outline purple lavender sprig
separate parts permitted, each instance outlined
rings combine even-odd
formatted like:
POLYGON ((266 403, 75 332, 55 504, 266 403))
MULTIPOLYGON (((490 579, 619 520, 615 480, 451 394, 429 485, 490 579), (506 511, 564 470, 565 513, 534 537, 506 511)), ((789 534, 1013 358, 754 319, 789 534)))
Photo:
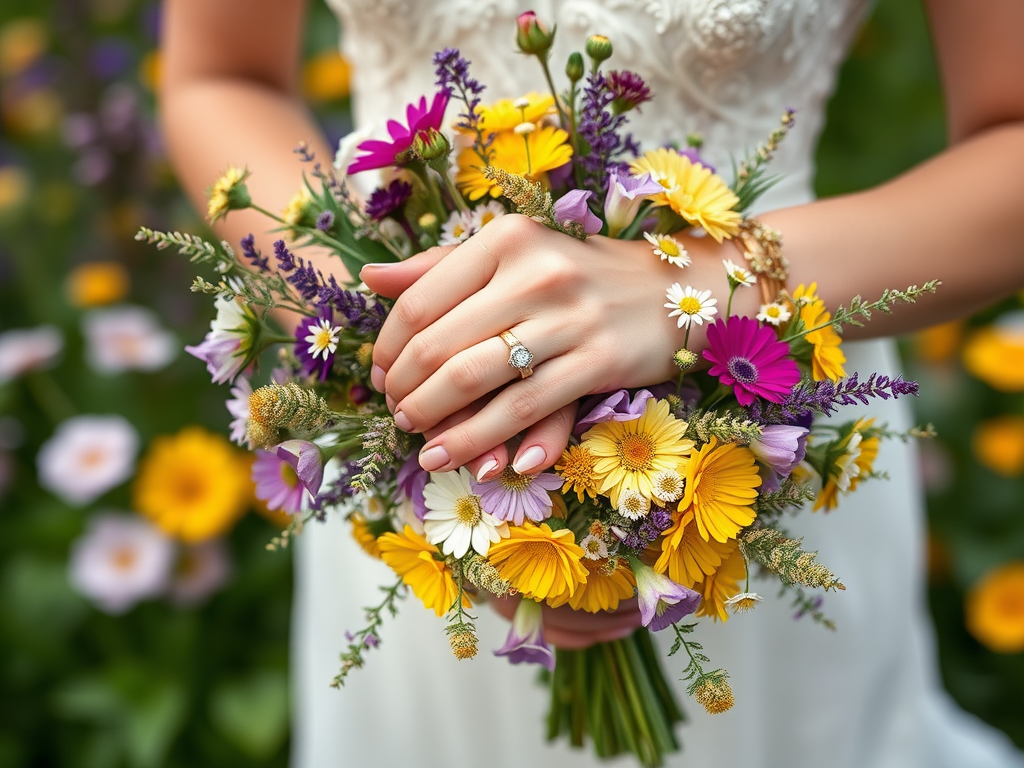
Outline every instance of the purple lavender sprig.
POLYGON ((638 555, 644 551, 647 547, 667 530, 672 524, 672 517, 670 512, 662 507, 652 506, 649 513, 633 531, 627 531, 621 541, 623 546, 631 550, 638 555))
POLYGON ((580 147, 578 161, 583 172, 582 186, 594 192, 602 206, 609 172, 615 171, 623 175, 629 175, 628 165, 616 159, 624 154, 637 155, 641 149, 631 134, 620 135, 620 131, 627 121, 625 114, 615 114, 610 108, 616 96, 604 75, 599 72, 592 72, 587 75, 587 84, 583 93, 578 135, 585 145, 580 147))
POLYGON ((255 246, 254 235, 251 233, 241 239, 240 244, 243 257, 249 260, 252 266, 262 272, 266 272, 270 271, 269 262, 269 257, 263 257, 261 253, 255 246))
POLYGON ((905 380, 899 375, 895 379, 873 372, 866 381, 861 382, 856 372, 851 377, 837 384, 829 380, 810 382, 798 386, 784 402, 777 404, 755 402, 749 410, 751 419, 764 423, 793 423, 814 412, 829 415, 834 414, 839 407, 860 404, 868 404, 869 400, 876 397, 885 400, 902 396, 919 394, 918 382, 905 380))
POLYGON ((481 102, 480 96, 485 87, 469 75, 469 61, 462 57, 459 50, 455 48, 446 48, 435 54, 433 59, 436 76, 436 85, 465 104, 465 111, 458 114, 459 120, 455 125, 460 129, 473 132, 476 137, 474 141, 474 149, 486 166, 490 164, 490 148, 493 138, 485 135, 477 110, 481 102))

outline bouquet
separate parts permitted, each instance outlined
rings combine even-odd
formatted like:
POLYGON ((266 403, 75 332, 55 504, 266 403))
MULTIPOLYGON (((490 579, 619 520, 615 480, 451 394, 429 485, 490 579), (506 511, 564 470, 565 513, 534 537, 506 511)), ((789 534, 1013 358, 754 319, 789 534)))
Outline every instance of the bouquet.
MULTIPOLYGON (((246 170, 231 168, 212 187, 208 214, 212 222, 238 209, 259 209, 282 227, 272 257, 259 252, 251 235, 236 250, 188 235, 140 230, 139 238, 181 251, 220 274, 215 283, 198 277, 192 289, 214 296, 218 313, 204 342, 187 350, 205 362, 215 383, 232 383, 232 437, 257 451, 254 473, 260 496, 294 516, 294 524, 273 543, 283 545, 310 520, 344 514, 360 547, 392 568, 397 576, 342 655, 336 686, 386 639, 386 620, 409 590, 441 618, 455 656, 468 660, 479 652, 473 612, 489 596, 521 596, 507 639, 495 654, 547 668, 551 692, 548 737, 566 736, 577 746, 589 737, 600 757, 630 752, 648 767, 679 747, 672 727, 682 718, 648 633, 670 631, 691 696, 711 713, 724 712, 734 703, 727 675, 692 637, 695 618, 724 621, 759 604, 750 576, 772 578, 805 611, 827 624, 811 591, 844 589, 841 580, 785 531, 785 516, 805 504, 827 510, 870 478, 881 439, 896 435, 870 418, 817 425, 812 418, 847 405, 917 393, 916 383, 880 375, 846 377, 838 330, 936 288, 936 281, 827 311, 813 284, 788 290, 780 234, 744 215, 772 182, 766 166, 793 123, 793 112, 726 180, 702 157, 700 137, 688 136, 684 146, 642 150, 626 131, 629 112, 653 97, 640 75, 605 68, 613 44, 596 35, 566 61, 567 89, 556 89, 548 64, 554 33, 529 12, 518 18, 517 46, 538 61, 548 91, 484 104, 482 88, 457 50, 445 49, 434 56, 438 91, 406 108, 405 122, 389 121, 387 139, 343 143, 334 169, 323 167, 304 145, 296 150, 309 169, 299 192, 281 215, 260 209, 246 190, 246 170), (364 264, 399 260, 432 246, 459 243, 508 213, 520 213, 571 238, 646 239, 653 254, 679 268, 680 281, 666 287, 666 320, 684 331, 677 381, 596 395, 583 401, 570 443, 552 470, 530 475, 506 468, 495 479, 479 480, 467 470, 427 474, 416 461, 423 437, 402 432, 369 381, 373 344, 392 304, 353 281, 364 264), (579 651, 554 650, 543 640, 542 604, 589 612, 611 611, 637 596, 643 627, 630 637, 579 651), (685 285, 690 256, 674 234, 686 229, 738 245, 737 262, 725 259, 719 286, 685 285), (349 278, 325 275, 293 251, 311 244, 337 255, 349 278), (731 315, 733 294, 759 286, 764 301, 756 318, 731 315), (350 190, 348 175, 384 169, 384 181, 363 201, 350 190), (276 349, 275 365, 262 386, 253 387, 256 365, 269 348, 276 349), (282 332, 271 313, 283 309, 302 317, 294 334, 282 332), (707 347, 700 356, 688 348, 690 329, 707 323, 707 347), (461 110, 450 127, 450 102, 461 110)), ((530 371, 531 353, 513 337, 509 363, 525 377, 530 371)))

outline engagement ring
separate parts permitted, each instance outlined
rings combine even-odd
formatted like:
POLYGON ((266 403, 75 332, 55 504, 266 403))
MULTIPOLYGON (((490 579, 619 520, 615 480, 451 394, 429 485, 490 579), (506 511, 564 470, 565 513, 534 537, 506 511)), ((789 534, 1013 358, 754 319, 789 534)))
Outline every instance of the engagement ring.
POLYGON ((500 334, 500 338, 509 347, 509 354, 508 365, 518 371, 523 380, 533 374, 531 364, 535 356, 509 331, 505 331, 500 334))

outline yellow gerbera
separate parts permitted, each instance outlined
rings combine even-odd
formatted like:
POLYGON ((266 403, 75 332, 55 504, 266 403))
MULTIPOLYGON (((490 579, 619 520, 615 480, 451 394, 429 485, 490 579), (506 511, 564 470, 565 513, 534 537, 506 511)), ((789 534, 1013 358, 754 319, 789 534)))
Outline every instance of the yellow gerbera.
POLYGON ((352 536, 358 544, 362 550, 374 558, 381 559, 381 552, 377 538, 370 529, 367 520, 362 514, 354 513, 350 519, 352 536))
POLYGON ((801 284, 792 295, 795 300, 805 299, 805 303, 800 308, 800 318, 805 328, 815 328, 825 326, 805 335, 804 339, 812 345, 812 376, 817 382, 826 379, 837 381, 845 376, 843 365, 847 359, 841 349, 841 338, 829 323, 832 315, 825 308, 824 303, 816 296, 817 283, 812 283, 808 288, 801 284))
MULTIPOLYGON (((560 128, 553 126, 540 126, 524 136, 511 131, 504 131, 496 134, 490 147, 492 165, 514 174, 520 175, 547 186, 547 172, 563 165, 570 161, 572 154, 568 133, 560 128)), ((492 197, 499 197, 502 193, 501 187, 484 177, 480 169, 482 161, 471 147, 460 151, 457 160, 459 169, 455 179, 459 189, 472 201, 478 200, 488 194, 492 197)))
POLYGON ((589 573, 581 561, 584 555, 583 549, 575 543, 572 531, 567 529, 554 531, 546 524, 536 525, 526 521, 523 526, 510 526, 509 537, 492 544, 488 552, 487 559, 498 571, 500 576, 529 599, 540 600, 556 599, 565 594, 572 597, 580 585, 586 583, 589 573))
POLYGON ((829 511, 838 507, 840 491, 845 494, 853 491, 861 481, 871 473, 880 445, 880 438, 876 435, 869 436, 868 431, 875 419, 859 419, 848 432, 826 455, 827 463, 825 471, 827 475, 813 507, 814 512, 823 509, 829 511))
POLYGON ((250 485, 247 460, 224 438, 198 427, 188 427, 176 435, 158 437, 153 440, 149 452, 142 462, 133 487, 134 503, 136 510, 153 521, 164 532, 188 542, 199 542, 225 533, 243 512, 249 499, 250 485))
POLYGON ((728 621, 728 614, 726 601, 739 592, 739 585, 746 577, 746 564, 737 544, 734 540, 730 545, 730 551, 716 571, 705 579, 703 583, 694 587, 702 594, 703 599, 694 616, 710 616, 714 620, 728 621))
POLYGON ((713 435, 711 441, 692 454, 684 469, 686 492, 678 507, 685 512, 692 511, 700 535, 706 542, 712 537, 720 543, 734 538, 742 528, 752 523, 756 515, 752 507, 761 481, 753 454, 750 450, 735 443, 721 443, 713 435))
POLYGON ((677 513, 673 524, 664 534, 661 540, 661 552, 654 566, 655 570, 660 573, 667 573, 670 579, 678 583, 691 588, 715 572, 729 552, 729 545, 702 538, 698 531, 693 512, 689 511, 684 514, 677 513))
POLYGON ((525 122, 538 123, 545 117, 555 112, 555 104, 553 96, 532 92, 519 99, 503 99, 489 105, 481 105, 477 109, 482 129, 487 133, 498 133, 506 131, 511 131, 518 125, 525 122), (527 104, 524 109, 516 105, 526 100, 527 104))
MULTIPOLYGON (((439 550, 414 531, 410 526, 406 525, 401 533, 385 533, 376 541, 382 558, 402 579, 418 598, 439 617, 445 615, 454 604, 458 596, 458 590, 454 582, 451 571, 444 560, 438 560, 439 550)), ((465 608, 471 608, 471 602, 464 592, 461 605, 465 608)))
POLYGON ((606 560, 591 560, 585 558, 581 561, 588 572, 586 582, 580 586, 572 597, 566 591, 556 599, 549 599, 547 603, 553 607, 557 607, 567 602, 575 610, 581 610, 592 613, 616 610, 622 600, 633 597, 636 583, 632 571, 619 559, 613 564, 606 560))
POLYGON ((553 468, 565 480, 560 493, 566 494, 573 490, 577 495, 578 499, 582 504, 585 495, 596 499, 597 489, 597 477, 594 470, 596 459, 585 446, 569 445, 553 468))
POLYGON ((718 242, 737 233, 741 217, 736 207, 739 203, 737 196, 719 176, 701 164, 692 162, 689 158, 672 149, 660 148, 649 151, 631 163, 631 170, 635 176, 647 173, 665 188, 665 192, 651 197, 653 205, 668 205, 677 214, 692 225, 701 227, 718 242))
POLYGON ((861 418, 856 422, 854 429, 862 434, 862 439, 860 443, 860 453, 854 461, 859 470, 858 474, 851 478, 849 492, 854 491, 860 483, 872 473, 874 463, 878 455, 881 439, 878 435, 868 432, 876 419, 861 418))
POLYGON ((594 470, 599 482, 599 493, 607 494, 613 507, 618 508, 620 495, 627 490, 637 491, 648 499, 653 499, 653 477, 661 471, 670 470, 683 474, 681 469, 694 446, 693 440, 683 439, 688 424, 670 414, 668 401, 650 397, 646 404, 644 413, 637 419, 630 421, 610 421, 597 424, 583 435, 583 445, 596 459, 594 470))

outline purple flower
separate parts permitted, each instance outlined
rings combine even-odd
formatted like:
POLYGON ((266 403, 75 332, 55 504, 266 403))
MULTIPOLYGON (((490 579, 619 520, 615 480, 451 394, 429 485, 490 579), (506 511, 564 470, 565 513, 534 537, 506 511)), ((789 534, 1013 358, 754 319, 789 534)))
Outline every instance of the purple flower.
POLYGON ((472 492, 479 495, 482 509, 500 520, 519 525, 523 525, 524 517, 538 523, 551 516, 552 502, 547 492, 559 489, 563 483, 562 478, 553 473, 543 473, 535 476, 519 474, 509 464, 496 479, 482 483, 471 481, 472 492))
POLYGON ((182 550, 169 591, 171 599, 179 606, 193 606, 203 602, 223 586, 231 574, 231 559, 222 539, 212 539, 201 543, 188 546, 182 550))
POLYGON ((295 354, 301 365, 301 375, 306 376, 316 374, 320 381, 325 381, 333 365, 337 346, 337 335, 342 328, 333 325, 330 310, 326 310, 320 317, 304 318, 297 327, 295 333, 296 337, 295 354))
POLYGON ((401 210, 412 194, 413 188, 409 182, 401 180, 394 180, 386 187, 382 187, 374 190, 366 204, 366 215, 374 221, 379 221, 401 210))
POLYGON ((641 104, 651 100, 653 96, 651 91, 641 76, 628 70, 609 72, 607 78, 608 87, 613 96, 611 106, 614 113, 619 114, 636 108, 641 104))
POLYGON ((675 582, 634 558, 630 558, 630 564, 636 580, 642 624, 652 631, 659 631, 697 610, 701 597, 699 593, 675 582))
POLYGON ((417 454, 413 453, 405 462, 398 472, 397 483, 396 503, 400 501, 402 496, 411 500, 415 516, 422 521, 427 511, 423 494, 423 490, 430 479, 429 472, 423 470, 419 463, 417 454))
POLYGON ((255 496, 266 503, 267 509, 278 510, 291 514, 300 512, 305 491, 299 480, 297 473, 290 463, 280 458, 272 451, 257 450, 251 474, 255 487, 255 496))
POLYGON ((507 657, 512 664, 529 663, 541 664, 553 673, 555 665, 555 658, 551 647, 544 641, 542 623, 542 605, 531 599, 522 599, 517 608, 505 644, 499 649, 494 651, 494 655, 507 657))
POLYGON ((357 157, 347 170, 348 174, 399 164, 399 155, 407 151, 412 145, 417 134, 431 129, 440 131, 449 97, 448 90, 442 90, 435 94, 431 105, 428 110, 426 97, 421 97, 418 104, 407 105, 406 116, 406 125, 390 119, 387 126, 392 141, 370 140, 362 142, 357 149, 365 154, 357 157))
POLYGON ((198 346, 185 346, 186 352, 203 361, 212 377, 212 381, 217 384, 231 381, 254 360, 257 353, 255 340, 260 328, 260 323, 251 310, 234 299, 218 298, 216 302, 217 315, 211 324, 211 330, 198 346))
POLYGON ((324 459, 319 446, 309 441, 294 439, 283 442, 275 447, 274 451, 278 458, 288 463, 294 471, 300 484, 314 499, 317 495, 323 482, 324 470, 324 459))
POLYGON ((795 466, 803 460, 806 450, 806 440, 809 430, 801 426, 778 425, 768 425, 763 428, 761 440, 752 441, 748 446, 758 460, 776 473, 785 477, 789 475, 795 466))
POLYGON ((270 271, 269 264, 269 257, 262 257, 261 253, 255 246, 253 234, 249 234, 242 238, 240 242, 243 257, 247 259, 251 264, 255 268, 262 272, 266 272, 270 271))
MULTIPOLYGON (((592 72, 587 75, 587 83, 582 97, 578 135, 583 140, 585 152, 578 158, 584 173, 584 185, 599 194, 603 194, 608 173, 618 167, 617 159, 624 153, 636 155, 640 147, 631 135, 620 136, 620 131, 626 123, 626 116, 614 113, 608 108, 615 97, 601 72, 592 72)), ((623 173, 628 172, 623 165, 623 173)))
POLYGON ((632 223, 645 196, 663 192, 664 188, 652 179, 648 172, 637 177, 619 174, 615 169, 608 174, 608 185, 604 208, 605 218, 608 225, 608 236, 613 237, 632 223))
POLYGON ((235 386, 230 389, 231 399, 226 402, 226 407, 233 419, 229 426, 231 431, 230 438, 233 442, 241 446, 248 446, 248 420, 250 415, 249 406, 249 399, 253 391, 250 381, 246 377, 242 376, 236 379, 235 386))
POLYGON ((697 148, 692 147, 688 147, 681 150, 677 150, 679 154, 689 159, 692 163, 701 165, 714 173, 716 172, 715 167, 709 163, 702 157, 697 148))
POLYGON ((734 387, 734 393, 740 405, 749 406, 757 396, 776 403, 782 402, 801 377, 796 362, 787 357, 789 345, 778 340, 773 330, 748 317, 733 316, 724 321, 720 319, 707 328, 708 348, 702 353, 712 364, 709 373, 718 378, 722 384, 734 387))
POLYGON ((554 203, 554 215, 556 224, 566 229, 571 224, 582 225, 587 235, 597 234, 602 228, 602 220, 591 212, 587 203, 588 199, 593 196, 592 192, 575 189, 569 191, 554 203))
POLYGON ((606 396, 599 395, 589 398, 582 404, 580 411, 585 414, 577 422, 572 434, 579 436, 596 424, 611 421, 629 421, 637 419, 643 414, 648 400, 653 396, 651 392, 645 389, 638 390, 631 401, 628 390, 623 389, 606 396))
POLYGON ((333 211, 329 210, 324 210, 318 215, 316 223, 316 228, 321 231, 328 232, 334 224, 335 217, 333 211))

